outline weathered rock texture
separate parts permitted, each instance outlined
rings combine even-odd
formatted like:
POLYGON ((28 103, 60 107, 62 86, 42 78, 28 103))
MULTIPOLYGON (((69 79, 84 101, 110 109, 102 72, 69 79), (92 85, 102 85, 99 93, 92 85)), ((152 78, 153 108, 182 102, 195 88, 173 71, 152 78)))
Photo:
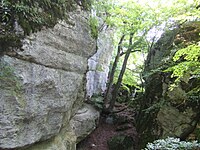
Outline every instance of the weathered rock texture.
POLYGON ((87 63, 88 58, 92 56, 96 51, 96 42, 91 36, 87 17, 89 16, 84 12, 78 12, 72 14, 70 19, 71 23, 70 25, 63 22, 58 23, 53 29, 45 29, 35 34, 31 35, 24 40, 23 51, 16 52, 12 51, 6 52, 0 59, 1 68, 0 81, 0 148, 16 148, 31 150, 75 150, 77 138, 80 140, 94 129, 95 125, 95 121, 98 117, 98 112, 89 106, 82 107, 85 94, 87 63))
POLYGON ((19 150, 22 150, 67 150, 76 150, 76 143, 78 142, 87 136, 95 127, 99 117, 99 113, 92 107, 89 105, 85 105, 81 108, 83 109, 78 110, 71 120, 70 121, 68 125, 64 126, 61 130, 60 133, 53 137, 45 141, 37 143, 27 148, 26 147, 19 150))
MULTIPOLYGON (((154 46, 150 51, 147 58, 145 68, 145 91, 145 95, 141 103, 142 104, 141 111, 137 118, 138 122, 138 131, 147 135, 148 140, 152 140, 154 137, 158 138, 170 136, 179 137, 185 139, 190 133, 194 131, 196 125, 199 119, 199 104, 192 97, 188 96, 191 89, 198 85, 199 85, 199 81, 191 79, 190 76, 185 78, 188 80, 181 80, 181 83, 175 88, 171 91, 169 89, 174 80, 175 79, 171 79, 171 73, 167 73, 162 71, 170 66, 172 58, 177 49, 192 43, 199 42, 199 36, 197 36, 200 32, 200 26, 199 22, 189 22, 181 26, 175 28, 164 33, 154 46)), ((145 138, 143 136, 143 141, 145 138)))
POLYGON ((109 68, 113 50, 112 37, 113 32, 110 30, 105 29, 101 31, 97 40, 97 46, 98 50, 88 61, 89 70, 87 73, 87 96, 91 97, 94 94, 99 94, 104 93, 106 89, 106 85, 108 77, 109 68))
POLYGON ((98 122, 99 116, 99 112, 96 111, 93 107, 89 105, 85 105, 85 107, 84 107, 78 111, 77 112, 75 116, 70 120, 70 124, 74 131, 77 138, 77 142, 79 142, 85 138, 96 126, 98 122))

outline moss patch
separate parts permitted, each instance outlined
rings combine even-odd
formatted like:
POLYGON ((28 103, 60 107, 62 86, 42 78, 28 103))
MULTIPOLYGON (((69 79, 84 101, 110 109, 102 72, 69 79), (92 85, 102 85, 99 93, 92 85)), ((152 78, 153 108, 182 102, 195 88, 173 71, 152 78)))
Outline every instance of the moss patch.
POLYGON ((180 47, 185 47, 193 43, 199 42, 200 40, 200 22, 191 22, 187 23, 181 26, 178 33, 175 38, 174 43, 180 47))
POLYGON ((85 9, 89 9, 90 5, 91 5, 89 1, 84 0, 79 3, 79 1, 73 0, 61 0, 57 1, 43 0, 17 0, 19 1, 13 0, 5 0, 1 2, 1 6, 0 14, 1 12, 0 21, 0 32, 1 34, 0 39, 1 51, 4 51, 12 47, 20 46, 20 39, 29 34, 40 30, 44 27, 52 27, 60 20, 65 20, 68 22, 69 15, 68 17, 68 12, 75 10, 76 6, 76 4, 80 5, 81 7, 85 9), (23 31, 22 33, 19 33, 19 27, 21 27, 23 31))
POLYGON ((3 90, 10 91, 8 92, 9 96, 11 96, 15 97, 17 102, 18 102, 21 107, 25 107, 26 106, 26 102, 24 98, 22 97, 24 97, 22 91, 22 87, 20 79, 15 75, 14 70, 11 66, 9 66, 4 63, 0 62, 0 71, 1 69, 0 76, 0 89, 3 90))

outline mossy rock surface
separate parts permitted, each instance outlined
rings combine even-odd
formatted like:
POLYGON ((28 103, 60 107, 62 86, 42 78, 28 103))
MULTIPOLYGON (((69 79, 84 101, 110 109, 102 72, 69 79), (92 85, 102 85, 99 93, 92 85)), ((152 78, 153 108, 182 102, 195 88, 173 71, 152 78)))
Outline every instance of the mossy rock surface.
POLYGON ((134 142, 132 137, 131 136, 123 135, 117 135, 113 137, 107 142, 108 144, 109 150, 133 150, 134 148, 134 142))

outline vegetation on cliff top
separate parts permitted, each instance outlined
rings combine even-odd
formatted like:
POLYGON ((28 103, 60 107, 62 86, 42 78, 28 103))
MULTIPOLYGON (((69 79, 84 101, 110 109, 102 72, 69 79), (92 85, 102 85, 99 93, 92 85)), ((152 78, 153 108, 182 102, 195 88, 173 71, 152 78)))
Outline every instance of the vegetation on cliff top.
POLYGON ((75 9, 77 4, 81 6, 84 9, 88 9, 90 4, 90 2, 85 0, 81 1, 71 0, 53 0, 55 1, 49 0, 1 0, 0 3, 0 52, 4 51, 10 47, 20 48, 21 46, 20 39, 29 34, 37 31, 42 29, 44 27, 52 27, 60 20, 65 20, 69 22, 68 19, 68 12, 69 12, 75 9))

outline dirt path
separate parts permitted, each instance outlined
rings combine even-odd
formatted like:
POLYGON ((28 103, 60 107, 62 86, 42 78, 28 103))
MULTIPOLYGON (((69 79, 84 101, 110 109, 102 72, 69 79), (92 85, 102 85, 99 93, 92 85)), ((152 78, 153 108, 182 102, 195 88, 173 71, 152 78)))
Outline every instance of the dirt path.
MULTIPOLYGON (((113 119, 105 116, 104 116, 100 118, 99 124, 97 128, 84 140, 80 142, 77 146, 77 150, 109 150, 108 147, 107 141, 113 137, 113 136, 122 134, 133 137, 134 143, 135 141, 135 146, 137 147, 138 138, 137 137, 137 133, 133 123, 133 112, 129 109, 130 110, 126 110, 117 114, 115 114, 115 120, 111 120, 113 119)), ((117 109, 121 109, 119 106, 117 109)))

